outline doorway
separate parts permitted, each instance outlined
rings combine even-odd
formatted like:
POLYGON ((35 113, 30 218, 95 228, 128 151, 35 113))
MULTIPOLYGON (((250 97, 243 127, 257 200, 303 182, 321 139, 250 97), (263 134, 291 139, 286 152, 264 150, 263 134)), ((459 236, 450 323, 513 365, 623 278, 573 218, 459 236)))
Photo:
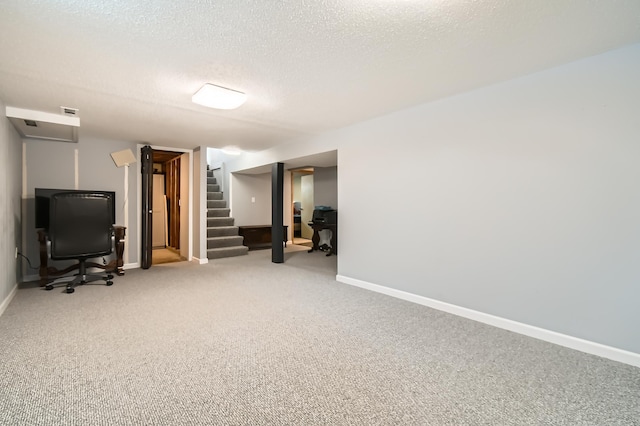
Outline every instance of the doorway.
POLYGON ((189 168, 188 153, 154 149, 152 153, 152 182, 150 218, 151 226, 148 230, 152 234, 150 239, 141 239, 145 241, 150 241, 151 247, 151 265, 155 265, 183 261, 188 259, 188 231, 189 205, 188 201, 189 191, 189 168))
POLYGON ((293 226, 292 243, 298 245, 311 246, 312 242, 313 230, 308 224, 312 219, 314 204, 314 171, 313 167, 304 167, 306 168, 295 169, 291 170, 292 200, 292 210, 293 226))

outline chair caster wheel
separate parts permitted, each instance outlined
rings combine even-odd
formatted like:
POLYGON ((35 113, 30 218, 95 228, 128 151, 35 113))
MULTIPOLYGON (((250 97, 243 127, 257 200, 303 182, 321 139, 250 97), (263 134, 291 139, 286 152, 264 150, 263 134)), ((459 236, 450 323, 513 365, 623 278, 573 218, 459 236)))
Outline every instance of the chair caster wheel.
POLYGON ((67 288, 66 291, 66 293, 70 294, 74 292, 75 291, 74 288, 67 288))
POLYGON ((108 274, 107 277, 108 280, 111 280, 115 277, 111 274, 108 274))
POLYGON ((46 285, 45 288, 45 290, 49 291, 53 289, 53 286, 51 285, 46 285))
POLYGON ((106 284, 106 286, 110 286, 113 285, 113 281, 107 281, 106 284))

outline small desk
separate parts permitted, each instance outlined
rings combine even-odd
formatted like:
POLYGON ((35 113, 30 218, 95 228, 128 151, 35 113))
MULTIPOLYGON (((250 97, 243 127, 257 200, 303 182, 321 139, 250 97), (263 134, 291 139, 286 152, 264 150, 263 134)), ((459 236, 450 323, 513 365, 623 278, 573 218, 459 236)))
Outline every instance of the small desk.
POLYGON ((309 222, 308 225, 313 228, 314 232, 312 239, 313 247, 307 252, 310 253, 319 250, 319 243, 320 239, 319 235, 319 231, 326 229, 331 230, 331 248, 326 256, 329 256, 333 254, 337 254, 337 224, 329 224, 318 222, 309 222))
MULTIPOLYGON (((48 240, 47 232, 43 229, 37 229, 40 254, 40 266, 39 271, 40 281, 39 283, 41 287, 46 285, 52 278, 62 276, 78 268, 78 264, 72 265, 62 270, 58 270, 57 268, 48 266, 47 238, 48 240)), ((103 269, 108 272, 112 272, 120 276, 124 275, 123 264, 123 256, 125 244, 125 239, 126 227, 122 226, 114 226, 115 245, 116 259, 104 265, 93 262, 86 262, 86 267, 94 267, 103 269)))

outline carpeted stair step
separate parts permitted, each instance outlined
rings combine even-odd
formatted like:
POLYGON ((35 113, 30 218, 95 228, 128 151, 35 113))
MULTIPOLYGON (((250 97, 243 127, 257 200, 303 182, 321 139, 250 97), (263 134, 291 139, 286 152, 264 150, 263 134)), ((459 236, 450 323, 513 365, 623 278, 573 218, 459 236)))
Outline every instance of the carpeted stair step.
POLYGON ((210 249, 207 250, 207 259, 215 259, 245 255, 248 253, 248 247, 244 246, 236 246, 234 247, 226 247, 210 249))
POLYGON ((229 217, 230 209, 228 208, 209 208, 207 211, 207 217, 229 217))
POLYGON ((212 170, 207 170, 207 259, 217 259, 245 255, 248 253, 248 247, 243 245, 244 238, 238 235, 238 227, 234 226, 234 218, 230 217, 230 210, 227 206, 227 202, 223 198, 223 194, 220 190, 220 186, 214 176, 212 170))
POLYGON ((237 236, 225 236, 219 237, 207 238, 207 249, 212 249, 216 248, 229 247, 242 246, 244 238, 241 236, 235 235, 237 236))
POLYGON ((234 218, 228 217, 208 217, 207 220, 207 227, 231 226, 235 225, 234 224, 234 218))
POLYGON ((224 200, 207 200, 207 207, 208 209, 213 208, 226 208, 227 206, 226 201, 224 200))
POLYGON ((238 236, 238 226, 221 226, 219 227, 207 228, 207 238, 219 237, 228 236, 238 236))

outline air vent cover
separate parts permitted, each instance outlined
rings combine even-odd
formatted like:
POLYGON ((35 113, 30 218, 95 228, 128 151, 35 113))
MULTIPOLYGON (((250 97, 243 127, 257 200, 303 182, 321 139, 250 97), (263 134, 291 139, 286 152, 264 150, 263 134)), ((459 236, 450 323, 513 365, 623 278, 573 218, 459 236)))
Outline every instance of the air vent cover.
POLYGON ((80 109, 62 106, 60 107, 62 114, 69 116, 77 117, 79 114, 79 110, 80 109))

